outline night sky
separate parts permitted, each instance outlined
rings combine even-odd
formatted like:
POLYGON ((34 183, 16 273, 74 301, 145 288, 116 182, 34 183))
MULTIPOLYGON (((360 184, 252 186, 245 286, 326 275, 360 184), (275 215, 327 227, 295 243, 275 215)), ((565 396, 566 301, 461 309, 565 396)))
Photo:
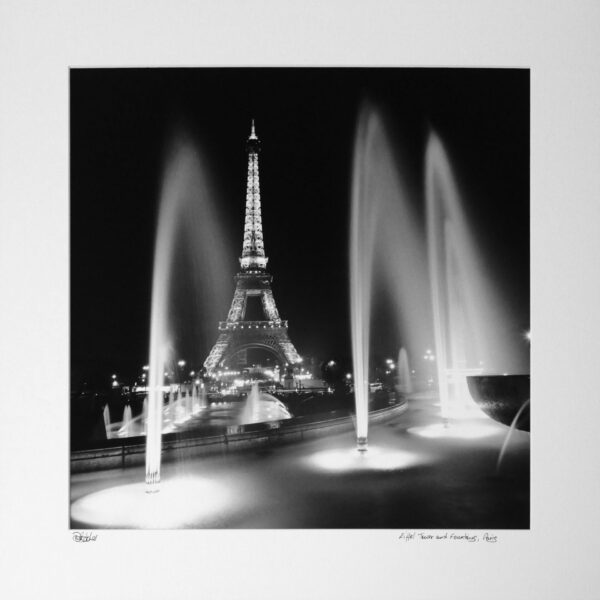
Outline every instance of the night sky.
MULTIPOLYGON (((440 135, 451 157, 469 214, 492 255, 520 328, 529 329, 529 74, 528 70, 460 69, 75 69, 71 70, 71 374, 74 387, 84 381, 107 381, 112 372, 125 379, 138 374, 142 365, 147 364, 154 239, 164 155, 173 127, 185 126, 207 154, 222 222, 231 247, 230 296, 219 317, 225 319, 234 288, 231 276, 237 271, 242 242, 247 162, 245 144, 253 117, 262 146, 260 168, 264 241, 276 302, 281 316, 289 321, 289 334, 301 355, 343 359, 350 356, 347 243, 348 239, 350 178, 354 134, 360 107, 367 99, 384 113, 418 191, 416 208, 422 219, 423 159, 428 131, 432 128, 440 135)), ((216 322, 209 340, 200 340, 196 356, 182 356, 192 365, 199 366, 218 335, 216 322)), ((400 346, 395 339, 381 353, 400 346)))

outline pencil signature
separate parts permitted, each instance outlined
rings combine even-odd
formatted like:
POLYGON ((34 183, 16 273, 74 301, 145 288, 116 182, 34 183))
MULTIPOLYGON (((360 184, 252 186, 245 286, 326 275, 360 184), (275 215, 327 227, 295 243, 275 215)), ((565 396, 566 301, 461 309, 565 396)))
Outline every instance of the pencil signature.
POLYGON ((74 531, 73 534, 73 541, 78 542, 85 542, 96 541, 97 537, 97 534, 92 534, 92 532, 87 532, 89 533, 84 532, 74 531))

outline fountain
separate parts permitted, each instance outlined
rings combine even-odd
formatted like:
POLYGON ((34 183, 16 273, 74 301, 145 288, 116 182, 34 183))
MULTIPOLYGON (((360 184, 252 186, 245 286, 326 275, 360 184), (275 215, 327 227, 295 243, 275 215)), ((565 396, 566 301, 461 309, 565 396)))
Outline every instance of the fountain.
POLYGON ((438 136, 432 132, 429 136, 426 153, 425 182, 429 268, 432 296, 437 372, 442 418, 446 425, 449 419, 481 413, 471 399, 467 386, 467 377, 478 375, 485 371, 492 374, 522 370, 519 346, 509 335, 511 328, 500 291, 488 273, 481 247, 477 244, 466 214, 447 154, 438 136))
MULTIPOLYGON (((369 359, 375 328, 371 321, 382 291, 396 310, 390 329, 397 327, 402 346, 397 359, 397 391, 407 395, 413 391, 408 357, 420 356, 422 349, 428 346, 431 319, 429 277, 431 272, 436 312, 436 350, 447 397, 451 397, 447 373, 468 372, 470 356, 471 305, 488 296, 466 293, 463 289, 471 280, 469 248, 463 249, 463 232, 457 224, 461 221, 453 212, 451 179, 445 155, 430 139, 427 157, 427 191, 431 260, 428 271, 425 233, 413 211, 418 197, 405 182, 404 163, 397 163, 382 117, 372 106, 365 106, 360 115, 354 151, 350 260, 352 340, 356 397, 356 449, 347 447, 346 432, 306 444, 299 442, 256 459, 253 452, 230 453, 224 470, 222 456, 180 454, 188 463, 167 465, 173 477, 160 494, 139 494, 144 485, 134 469, 128 475, 138 478, 139 484, 115 487, 110 493, 90 494, 76 501, 72 515, 76 523, 118 526, 242 526, 246 515, 258 514, 252 526, 302 524, 307 515, 319 514, 319 510, 307 510, 304 503, 318 497, 312 486, 319 485, 320 499, 327 493, 336 500, 326 515, 334 515, 349 506, 350 517, 340 522, 354 526, 381 525, 382 519, 362 520, 376 489, 377 508, 384 505, 387 519, 398 519, 398 506, 410 504, 415 496, 426 508, 433 505, 437 526, 448 507, 447 498, 436 505, 431 499, 436 490, 463 487, 470 492, 477 486, 464 475, 464 455, 479 447, 449 443, 430 443, 430 456, 422 442, 410 439, 403 424, 389 423, 369 435, 369 359), (369 486, 357 485, 356 477, 338 477, 334 482, 318 472, 369 472, 369 486), (219 478, 241 508, 233 517, 217 486, 203 486, 219 478), (285 505, 294 518, 289 521, 270 520, 263 501, 271 501, 270 509, 285 505), (405 490, 415 490, 409 478, 386 475, 424 465, 409 476, 425 491, 404 497, 405 490), (459 466, 459 486, 452 482, 454 464, 459 466), (204 510, 215 514, 214 521, 205 520, 204 510), (401 453, 394 446, 400 439, 406 446, 401 453), (177 470, 189 471, 178 481, 177 470), (386 478, 376 479, 376 471, 383 471, 386 478), (248 487, 239 486, 247 475, 248 487)), ((146 492, 157 491, 161 476, 161 433, 176 430, 175 423, 209 406, 207 387, 169 388, 164 384, 179 343, 173 322, 178 314, 170 295, 177 244, 190 238, 203 239, 189 215, 204 214, 205 196, 190 198, 189 189, 203 188, 203 178, 196 179, 199 165, 194 149, 185 142, 173 153, 165 177, 158 225, 152 305, 149 397, 144 402, 143 416, 147 421, 146 492)), ((227 404, 210 395, 219 418, 232 414, 239 422, 248 424, 290 418, 290 414, 275 397, 262 393, 255 382, 242 407, 234 402, 227 404)), ((207 265, 216 253, 195 250, 194 256, 207 265)), ((465 512, 457 501, 457 517, 450 525, 462 528, 465 512)), ((409 416, 418 427, 428 413, 409 416)), ((200 428, 206 413, 186 425, 200 428)), ((409 524, 430 527, 432 522, 407 520, 409 524)), ((232 445, 236 438, 227 431, 224 444, 232 445)), ((476 359, 492 360, 477 347, 476 359)), ((180 437, 185 445, 193 432, 187 431, 180 437)), ((264 440, 265 426, 254 428, 264 440)), ((228 279, 220 272, 213 283, 228 279)), ((201 285, 215 293, 204 277, 201 285)), ((478 462, 485 452, 472 452, 478 462)), ((495 498, 486 501, 498 506, 502 503, 495 498)), ((449 413, 447 398, 442 411, 449 413)), ((485 487, 488 499, 494 495, 485 487)))
POLYGON ((240 424, 248 424, 279 420, 290 419, 292 416, 283 403, 273 396, 260 391, 258 383, 254 382, 245 402, 239 417, 240 424))
POLYGON ((423 346, 430 330, 428 307, 429 290, 427 284, 427 268, 425 260, 425 244, 414 214, 414 195, 403 170, 398 167, 395 151, 388 137, 382 115, 371 104, 365 104, 360 113, 355 139, 352 179, 350 233, 350 287, 352 348, 355 390, 357 446, 360 451, 366 450, 368 433, 369 363, 373 288, 377 285, 393 306, 392 327, 397 327, 399 336, 406 341, 407 345, 415 350, 423 346))
POLYGON ((200 403, 197 386, 194 384, 192 384, 192 414, 196 415, 200 410, 200 403))
MULTIPOLYGON (((174 289, 180 279, 192 284, 192 297, 196 314, 200 313, 209 323, 218 320, 220 307, 225 305, 227 294, 227 241, 221 229, 212 201, 214 195, 207 180, 203 161, 195 144, 186 133, 179 131, 174 134, 166 156, 166 166, 161 187, 154 260, 150 333, 149 390, 146 446, 146 476, 147 492, 157 491, 160 480, 162 422, 163 418, 163 390, 165 373, 173 361, 173 342, 177 341, 174 299, 174 289), (183 270, 188 260, 192 267, 184 270, 179 278, 174 276, 175 269, 183 270)), ((197 338, 198 331, 186 322, 186 331, 197 338)), ((173 421, 173 397, 169 395, 169 416, 173 421)))
POLYGON ((471 376, 467 377, 468 388, 472 398, 484 413, 498 422, 524 431, 530 431, 530 416, 529 412, 530 394, 530 375, 497 375, 495 376, 471 376))
POLYGON ((144 434, 147 434, 147 430, 148 406, 148 398, 149 397, 145 396, 143 401, 142 416, 143 428, 144 434))
POLYGON ((172 425, 175 421, 175 409, 174 392, 171 388, 168 393, 167 419, 172 425))
POLYGON ((397 364, 398 382, 397 388, 399 393, 404 394, 411 394, 413 390, 407 352, 405 348, 401 348, 399 352, 397 364))
POLYGON ((430 132, 425 155, 425 221, 422 225, 414 211, 420 198, 407 177, 409 163, 401 157, 390 140, 383 116, 371 105, 365 103, 360 113, 354 146, 351 204, 350 239, 350 289, 353 361, 355 388, 357 443, 360 451, 366 449, 368 432, 369 360, 373 314, 379 314, 379 307, 373 307, 374 289, 378 300, 385 295, 394 307, 389 325, 396 326, 405 346, 398 358, 399 391, 410 393, 410 377, 406 347, 418 354, 435 339, 435 355, 442 421, 446 426, 450 418, 483 415, 468 393, 466 377, 486 373, 519 373, 527 361, 521 344, 511 337, 513 329, 500 288, 491 279, 481 245, 476 243, 447 155, 437 135, 430 132))
POLYGON ((200 409, 204 409, 208 407, 208 397, 206 388, 204 384, 201 384, 200 409))
POLYGON ((185 403, 186 419, 190 419, 192 417, 193 413, 193 406, 192 401, 191 386, 187 386, 186 388, 185 395, 186 393, 185 399, 185 403))
POLYGON ((178 388, 176 400, 175 404, 176 406, 176 414, 175 423, 180 424, 184 422, 186 417, 185 411, 185 407, 182 395, 181 385, 178 388))
POLYGON ((108 403, 104 405, 103 414, 103 418, 105 427, 106 437, 108 440, 111 436, 110 421, 110 412, 109 408, 108 403))
POLYGON ((130 435, 131 431, 130 432, 132 417, 132 410, 130 404, 126 404, 124 408, 122 424, 121 428, 119 430, 119 437, 127 437, 130 435))

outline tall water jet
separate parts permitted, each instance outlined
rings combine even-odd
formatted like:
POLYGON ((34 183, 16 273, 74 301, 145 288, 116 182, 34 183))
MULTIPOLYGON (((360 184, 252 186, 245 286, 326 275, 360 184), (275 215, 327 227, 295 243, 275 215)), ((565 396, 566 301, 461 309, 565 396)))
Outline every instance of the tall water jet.
POLYGON ((182 391, 180 385, 178 388, 176 400, 175 404, 176 408, 176 415, 175 422, 179 424, 185 420, 185 408, 182 397, 182 391))
POLYGON ((106 437, 108 440, 111 436, 110 425, 110 412, 109 408, 108 403, 104 405, 103 414, 103 418, 105 427, 106 437))
POLYGON ((192 384, 192 414, 196 414, 199 412, 200 408, 200 404, 198 392, 198 388, 196 384, 192 384))
POLYGON ((150 331, 149 392, 146 444, 146 491, 150 493, 158 491, 160 481, 163 393, 165 367, 170 355, 169 350, 167 312, 168 308, 168 289, 170 281, 170 265, 173 255, 173 232, 175 225, 174 202, 165 201, 161 202, 158 220, 158 227, 154 258, 154 266, 150 331))
POLYGON ((416 352, 427 342, 430 325, 424 234, 414 214, 414 195, 408 182, 404 167, 399 161, 381 114, 369 103, 361 108, 355 139, 352 173, 350 230, 350 288, 352 347, 355 390, 357 440, 358 450, 366 450, 368 433, 369 373, 370 342, 373 290, 375 285, 392 306, 392 328, 387 323, 387 330, 396 329, 399 336, 416 352))
POLYGON ((168 397, 167 414, 169 423, 173 423, 175 420, 175 409, 174 392, 172 388, 168 391, 168 397))
POLYGON ((148 407, 148 396, 145 396, 143 401, 142 412, 142 416, 143 430, 146 435, 147 433, 147 429, 148 407))
POLYGON ((396 368, 397 368, 398 384, 398 391, 403 394, 410 394, 413 390, 407 352, 405 348, 401 348, 399 352, 396 368))
POLYGON ((365 199, 368 193, 368 180, 369 172, 366 164, 367 156, 365 149, 368 143, 369 129, 368 120, 363 116, 359 122, 354 151, 351 205, 350 254, 350 281, 351 327, 356 419, 357 450, 363 451, 367 450, 368 437, 369 367, 370 317, 373 239, 375 234, 375 226, 374 211, 369 211, 365 199))
POLYGON ((438 136, 432 132, 429 136, 426 153, 425 183, 429 269, 432 298, 437 372, 442 418, 446 424, 449 418, 458 416, 466 409, 474 407, 467 389, 466 377, 484 371, 493 373, 516 370, 515 361, 518 351, 510 342, 508 335, 510 328, 500 289, 494 284, 486 271, 482 249, 476 244, 446 152, 438 136))
MULTIPOLYGON (((149 392, 146 446, 146 489, 150 492, 157 491, 160 480, 162 422, 163 414, 163 390, 165 373, 173 359, 173 344, 179 341, 175 333, 177 311, 173 305, 173 288, 178 279, 173 275, 176 268, 183 269, 187 259, 191 266, 182 273, 180 279, 187 279, 192 285, 192 300, 198 304, 192 314, 201 314, 211 322, 220 316, 220 309, 228 292, 226 283, 228 271, 227 242, 214 212, 212 191, 206 176, 206 169, 194 143, 186 133, 177 131, 168 150, 160 195, 155 247, 150 330, 149 392), (181 247, 188 251, 184 256, 177 256, 181 247)), ((194 346, 198 347, 198 339, 193 339, 194 346)), ((186 329, 194 331, 187 322, 186 329)))
POLYGON ((186 407, 186 419, 188 419, 192 416, 193 412, 192 394, 191 390, 191 386, 186 387, 186 395, 185 399, 186 407))
POLYGON ((130 430, 132 418, 132 410, 130 404, 126 404, 124 408, 122 426, 120 430, 122 437, 128 437, 130 434, 130 430))

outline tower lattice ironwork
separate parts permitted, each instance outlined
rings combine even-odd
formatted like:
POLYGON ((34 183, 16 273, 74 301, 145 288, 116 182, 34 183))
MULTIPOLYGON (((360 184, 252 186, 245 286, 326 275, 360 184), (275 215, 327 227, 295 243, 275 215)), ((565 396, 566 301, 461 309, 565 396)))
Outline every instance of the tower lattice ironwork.
POLYGON ((278 358, 281 363, 294 364, 302 361, 288 334, 288 323, 280 318, 271 289, 272 276, 265 270, 268 260, 265 254, 262 227, 258 157, 260 149, 260 142, 256 134, 254 122, 252 121, 251 132, 247 141, 248 167, 244 230, 242 253, 240 260, 241 271, 235 276, 236 286, 231 306, 226 321, 219 322, 219 336, 203 365, 209 374, 240 352, 248 349, 257 348, 268 350, 278 358), (246 320, 248 297, 260 297, 264 320, 246 320))

